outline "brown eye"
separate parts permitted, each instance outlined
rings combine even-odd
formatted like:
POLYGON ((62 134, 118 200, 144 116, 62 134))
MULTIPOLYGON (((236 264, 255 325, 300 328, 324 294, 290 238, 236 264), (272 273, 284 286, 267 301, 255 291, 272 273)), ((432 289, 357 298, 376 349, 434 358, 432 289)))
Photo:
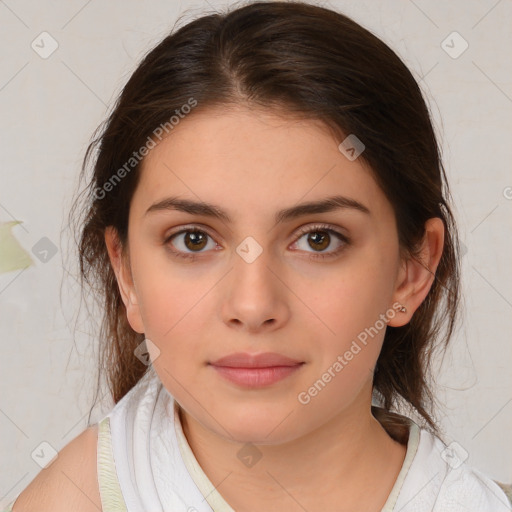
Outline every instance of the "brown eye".
POLYGON ((307 237, 309 246, 313 249, 318 250, 323 250, 328 247, 331 239, 329 234, 325 231, 316 231, 308 233, 307 237))
POLYGON ((191 232, 186 232, 184 238, 184 243, 187 248, 194 251, 203 249, 207 243, 207 236, 209 236, 204 233, 199 231, 195 231, 191 232))
POLYGON ((307 227, 300 230, 298 237, 294 243, 294 247, 304 252, 308 253, 311 259, 317 258, 322 259, 336 256, 344 250, 350 244, 350 240, 345 236, 337 231, 326 226, 318 225, 317 226, 307 227))
POLYGON ((172 247, 172 251, 185 257, 196 253, 207 252, 203 249, 210 249, 215 247, 216 245, 212 238, 205 231, 194 229, 186 229, 172 235, 165 242, 172 247), (210 242, 210 247, 207 246, 210 242))

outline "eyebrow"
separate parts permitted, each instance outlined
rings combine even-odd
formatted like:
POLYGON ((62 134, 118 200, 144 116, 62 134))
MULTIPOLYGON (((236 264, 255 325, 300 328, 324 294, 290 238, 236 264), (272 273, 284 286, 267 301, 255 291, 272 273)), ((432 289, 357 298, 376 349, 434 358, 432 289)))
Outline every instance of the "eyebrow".
MULTIPOLYGON (((341 209, 346 209, 355 210, 366 214, 370 214, 370 210, 359 201, 339 195, 328 197, 318 201, 302 203, 295 206, 280 210, 275 215, 275 223, 277 224, 310 214, 323 213, 329 212, 341 209)), ((198 201, 194 201, 177 197, 169 197, 152 204, 146 211, 144 216, 152 212, 172 210, 180 211, 194 215, 200 215, 219 219, 228 223, 233 222, 228 214, 218 206, 206 202, 198 201)))

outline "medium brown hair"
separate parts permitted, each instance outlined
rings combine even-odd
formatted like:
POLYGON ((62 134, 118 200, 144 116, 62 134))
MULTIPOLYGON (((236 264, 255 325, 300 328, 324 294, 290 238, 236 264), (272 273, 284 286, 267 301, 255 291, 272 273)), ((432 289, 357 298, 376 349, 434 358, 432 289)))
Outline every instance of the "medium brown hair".
MULTIPOLYGON (((417 258, 419 244, 425 232, 425 222, 432 217, 441 217, 445 228, 444 250, 430 291, 407 325, 387 328, 374 376, 374 392, 381 402, 382 409, 372 408, 373 413, 393 430, 393 408, 407 406, 432 432, 439 433, 434 418, 435 400, 429 381, 433 349, 447 345, 456 324, 459 290, 458 238, 450 205, 448 186, 429 112, 418 85, 408 68, 385 43, 348 17, 329 9, 301 2, 257 2, 230 8, 227 12, 204 15, 173 31, 145 56, 126 84, 101 130, 88 147, 83 164, 81 178, 86 178, 85 205, 72 208, 71 216, 78 212, 83 218, 76 221, 80 231, 77 241, 82 285, 87 284, 99 295, 103 316, 100 333, 100 369, 105 375, 115 404, 142 378, 147 368, 133 353, 145 337, 130 328, 104 240, 106 226, 114 226, 126 253, 129 208, 141 172, 139 163, 102 198, 97 193, 145 142, 154 136, 155 128, 168 121, 171 115, 193 97, 199 106, 191 113, 217 106, 245 105, 300 118, 320 120, 341 140, 349 134, 355 134, 366 146, 360 158, 370 166, 374 177, 393 207, 402 254, 417 258), (88 179, 86 168, 94 153, 93 174, 88 179)), ((398 439, 404 438, 398 429, 393 435, 398 439)))

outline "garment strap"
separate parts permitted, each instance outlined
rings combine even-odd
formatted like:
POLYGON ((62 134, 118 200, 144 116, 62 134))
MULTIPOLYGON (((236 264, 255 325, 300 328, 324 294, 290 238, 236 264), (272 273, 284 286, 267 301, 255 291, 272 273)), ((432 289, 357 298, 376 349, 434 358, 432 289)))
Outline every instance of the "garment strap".
POLYGON ((110 418, 107 416, 98 423, 97 467, 99 488, 103 512, 127 512, 127 508, 119 484, 116 471, 111 440, 110 423, 110 418))

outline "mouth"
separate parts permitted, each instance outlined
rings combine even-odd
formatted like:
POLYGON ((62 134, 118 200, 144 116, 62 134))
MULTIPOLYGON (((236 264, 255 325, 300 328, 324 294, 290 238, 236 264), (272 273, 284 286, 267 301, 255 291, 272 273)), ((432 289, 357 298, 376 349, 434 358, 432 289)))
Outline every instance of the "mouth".
POLYGON ((221 377, 239 386, 246 388, 257 388, 269 386, 282 380, 298 371, 305 363, 305 362, 289 358, 280 354, 272 353, 266 353, 254 355, 246 353, 236 353, 219 359, 209 364, 221 377))

